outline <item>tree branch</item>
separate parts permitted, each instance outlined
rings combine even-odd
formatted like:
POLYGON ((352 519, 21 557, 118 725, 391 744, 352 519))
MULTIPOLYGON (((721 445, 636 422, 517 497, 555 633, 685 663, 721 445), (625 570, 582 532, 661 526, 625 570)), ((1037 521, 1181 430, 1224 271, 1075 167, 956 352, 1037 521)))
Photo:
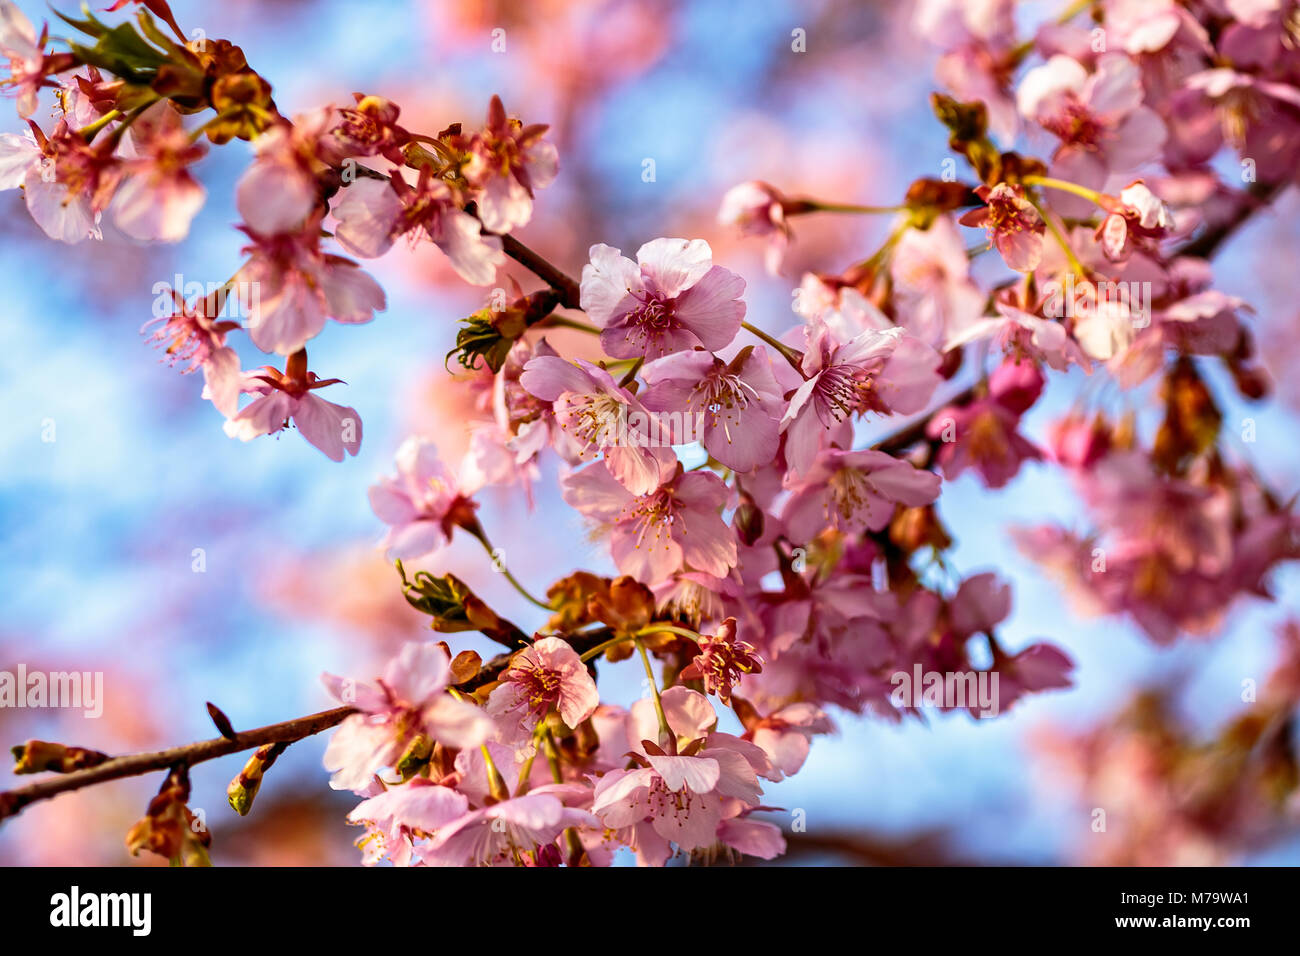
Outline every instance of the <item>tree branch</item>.
POLYGON ((157 751, 116 757, 96 766, 36 782, 27 786, 0 793, 0 820, 15 815, 28 805, 68 792, 109 781, 166 769, 179 765, 189 766, 272 743, 291 743, 334 727, 356 711, 353 707, 340 707, 314 714, 236 734, 233 740, 221 737, 157 751))

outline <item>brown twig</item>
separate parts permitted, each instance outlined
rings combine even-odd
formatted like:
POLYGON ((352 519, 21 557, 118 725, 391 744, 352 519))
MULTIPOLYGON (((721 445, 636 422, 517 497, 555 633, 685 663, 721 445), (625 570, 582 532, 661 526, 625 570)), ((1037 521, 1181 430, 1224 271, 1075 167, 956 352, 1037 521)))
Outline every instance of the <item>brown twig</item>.
POLYGON ((221 737, 157 751, 120 756, 90 768, 39 781, 24 787, 0 793, 0 820, 15 815, 30 804, 68 792, 114 780, 179 766, 188 766, 273 743, 291 743, 334 727, 356 711, 351 707, 341 707, 236 734, 233 740, 221 737))

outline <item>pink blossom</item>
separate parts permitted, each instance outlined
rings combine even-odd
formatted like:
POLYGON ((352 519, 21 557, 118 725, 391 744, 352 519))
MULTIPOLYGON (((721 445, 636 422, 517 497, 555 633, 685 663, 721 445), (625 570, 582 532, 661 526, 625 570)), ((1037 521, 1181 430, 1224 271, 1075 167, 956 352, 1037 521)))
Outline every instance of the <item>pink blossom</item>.
POLYGON ((474 489, 468 487, 444 465, 433 442, 411 436, 403 442, 396 454, 397 476, 382 478, 368 490, 371 508, 379 518, 390 526, 382 544, 389 560, 414 560, 429 554, 450 541, 455 527, 471 527, 477 524, 475 514, 476 504, 470 499, 474 489))
POLYGON ((619 250, 603 244, 590 247, 591 262, 582 269, 581 302, 590 319, 602 329, 601 346, 607 354, 616 358, 644 357, 651 359, 695 347, 715 351, 728 345, 739 331, 746 307, 740 299, 746 284, 738 275, 712 263, 712 250, 706 241, 662 238, 647 243, 638 250, 636 262, 621 256, 619 250))
POLYGON ((24 136, 7 133, 0 134, 0 190, 22 187, 28 211, 50 238, 74 244, 89 238, 102 239, 98 221, 111 200, 120 178, 120 162, 101 147, 89 144, 62 119, 48 137, 29 120, 30 133, 24 136))
POLYGON ((492 96, 485 128, 471 136, 468 151, 468 161, 463 169, 464 176, 477 192, 476 199, 479 216, 485 228, 494 233, 505 233, 527 224, 532 215, 533 189, 548 187, 554 180, 558 171, 558 155, 554 144, 542 138, 549 127, 543 124, 524 125, 508 116, 499 97, 492 96))
POLYGON ((679 685, 662 693, 662 706, 674 738, 666 752, 647 737, 658 735, 653 701, 639 700, 629 715, 629 736, 644 742, 634 746, 638 769, 609 771, 597 781, 592 809, 603 825, 617 830, 647 821, 659 836, 686 851, 714 845, 730 799, 756 807, 761 794, 754 763, 767 770, 767 760, 760 749, 736 737, 707 731, 717 719, 706 697, 679 685), (679 747, 679 741, 687 741, 692 745, 679 747))
MULTIPOLYGON (((1053 158, 1052 176, 1093 188, 1104 188, 1110 173, 1123 173, 1157 156, 1166 138, 1166 127, 1157 113, 1143 103, 1144 97, 1140 69, 1134 61, 1122 54, 1112 53, 1100 56, 1092 73, 1076 60, 1063 55, 1053 55, 1046 64, 1030 70, 1021 81, 1017 94, 1020 112, 1057 136, 1061 143, 1053 158)), ((1063 215, 1086 214, 1092 211, 1084 201, 1071 195, 1053 193, 1050 200, 1063 215)))
POLYGON ((331 738, 324 756, 324 767, 332 772, 331 788, 361 791, 382 768, 391 767, 418 734, 424 734, 438 742, 454 748, 477 747, 491 732, 491 721, 481 709, 446 692, 452 676, 448 654, 440 645, 408 642, 388 664, 382 677, 373 683, 353 681, 326 674, 321 677, 329 693, 342 703, 359 711, 345 719, 331 738))
POLYGON ((265 235, 245 227, 252 243, 243 250, 251 256, 235 276, 235 284, 249 299, 249 331, 255 345, 263 351, 289 355, 298 351, 324 328, 327 318, 349 324, 371 322, 374 312, 386 309, 385 293, 375 280, 351 260, 320 250, 319 215, 310 217, 300 232, 265 235))
POLYGON ((866 530, 878 531, 888 525, 898 504, 917 506, 930 503, 937 498, 942 482, 933 472, 919 469, 882 451, 871 450, 849 451, 826 449, 819 453, 813 464, 806 472, 798 473, 794 490, 782 514, 788 536, 795 542, 809 542, 827 525, 851 536, 866 530))
POLYGON ((809 702, 797 702, 783 707, 747 726, 745 737, 761 748, 768 757, 774 770, 771 780, 780 780, 784 776, 792 776, 800 770, 810 753, 812 736, 834 733, 836 729, 834 724, 821 708, 809 702))
POLYGON ((186 168, 204 155, 204 148, 193 143, 183 127, 180 113, 165 100, 149 108, 132 124, 127 135, 133 154, 122 163, 125 179, 114 198, 112 209, 115 223, 126 234, 136 239, 178 242, 188 235, 191 222, 203 204, 206 192, 186 168))
POLYGON ((299 231, 321 202, 321 190, 314 171, 320 166, 315 145, 324 132, 329 116, 328 111, 322 110, 306 116, 300 116, 295 124, 283 122, 271 127, 256 139, 257 157, 236 186, 237 209, 250 230, 268 236, 299 231))
POLYGON ((564 501, 608 530, 613 558, 620 571, 650 585, 659 584, 684 567, 723 578, 738 561, 735 536, 718 514, 729 496, 725 484, 711 472, 683 472, 679 464, 666 466, 661 483, 650 493, 637 496, 614 478, 605 463, 598 462, 562 478, 564 501))
POLYGON ((991 190, 984 184, 975 190, 987 205, 964 215, 959 222, 967 226, 984 226, 988 232, 991 244, 995 245, 1009 267, 1020 272, 1033 272, 1041 261, 1045 226, 1034 206, 1025 198, 1022 187, 1000 183, 991 190))
POLYGON ((927 435, 942 442, 936 459, 948 481, 954 479, 969 467, 976 467, 988 488, 1001 488, 1017 474, 1022 462, 1042 458, 1038 449, 1018 432, 1020 413, 1018 396, 1026 394, 1019 389, 1013 389, 1004 396, 995 395, 976 399, 965 406, 944 408, 934 414, 927 427, 927 435))
POLYGON ((414 840, 433 836, 439 829, 468 813, 468 800, 464 795, 448 787, 436 785, 417 776, 405 785, 390 788, 361 802, 346 816, 349 823, 366 825, 367 833, 356 842, 363 854, 362 863, 367 866, 374 865, 386 856, 397 866, 409 866, 413 859, 414 840))
POLYGON ((669 422, 677 425, 687 415, 692 419, 669 436, 674 445, 698 439, 712 456, 737 472, 747 472, 775 457, 779 444, 780 419, 784 411, 783 390, 772 373, 772 363, 764 347, 745 348, 729 363, 701 350, 681 352, 648 364, 641 373, 649 387, 641 401, 651 411, 676 413, 669 422))
POLYGON ((600 701, 594 680, 571 646, 559 637, 543 637, 529 647, 515 654, 501 678, 502 683, 489 696, 487 711, 495 718, 512 722, 526 733, 531 733, 533 726, 554 706, 566 725, 576 727, 593 714, 600 701))
POLYGON ((334 234, 346 250, 362 258, 375 258, 387 252, 399 237, 408 236, 412 242, 425 238, 437 245, 447 256, 450 263, 461 278, 474 285, 488 285, 494 280, 497 268, 505 263, 500 238, 482 234, 481 223, 461 208, 451 187, 427 168, 421 170, 416 184, 412 185, 395 170, 389 183, 369 178, 358 179, 345 187, 342 198, 331 210, 338 223, 334 234))
POLYGON ((46 29, 38 36, 29 19, 11 0, 0 0, 0 56, 8 60, 9 78, 1 82, 0 85, 11 87, 18 100, 17 106, 19 116, 25 119, 36 111, 38 91, 47 84, 47 72, 44 48, 46 41, 46 29))
POLYGON ((561 789, 543 786, 530 792, 468 813, 440 828, 434 839, 419 854, 423 863, 432 866, 501 865, 524 865, 523 854, 536 853, 554 842, 563 831, 571 827, 599 827, 600 823, 590 812, 566 805, 557 793, 561 789))
POLYGON ((322 380, 306 370, 305 354, 299 363, 291 359, 284 374, 269 365, 258 371, 245 373, 240 391, 259 395, 257 399, 229 419, 223 427, 227 435, 245 442, 263 434, 273 434, 286 428, 291 420, 306 440, 335 461, 343 461, 345 452, 355 456, 360 448, 362 430, 361 419, 354 408, 334 404, 315 396, 314 390, 338 383, 338 379, 322 380))
POLYGON ((792 231, 785 215, 783 203, 784 198, 778 190, 764 182, 750 181, 733 187, 725 193, 721 202, 717 219, 719 225, 736 228, 742 235, 763 237, 767 239, 765 266, 770 275, 779 274, 785 251, 792 237, 792 231))
POLYGON ((925 230, 908 228, 895 245, 890 261, 890 274, 894 282, 900 324, 927 344, 937 348, 980 318, 984 311, 986 296, 971 280, 965 241, 950 217, 940 216, 925 230))
POLYGON ((780 426, 785 435, 786 460, 794 471, 801 474, 809 470, 819 449, 828 443, 843 443, 850 433, 849 419, 870 412, 882 414, 918 412, 925 406, 938 383, 939 356, 923 342, 898 327, 882 331, 867 331, 845 344, 832 347, 823 336, 804 354, 803 371, 808 377, 792 396, 780 426))
POLYGON ((607 371, 582 360, 569 362, 555 355, 538 355, 526 364, 519 382, 529 393, 552 404, 556 423, 576 444, 580 456, 589 451, 602 452, 608 471, 634 495, 648 495, 660 485, 663 468, 676 462, 667 436, 662 435, 656 421, 628 390, 617 385, 607 371))
POLYGON ((754 652, 754 646, 736 639, 736 619, 730 616, 720 624, 715 635, 704 635, 698 643, 699 652, 681 672, 682 680, 702 680, 707 694, 717 695, 724 705, 730 705, 732 689, 740 680, 742 675, 752 673, 762 673, 762 660, 754 652))
POLYGON ((243 383, 237 353, 225 344, 226 333, 238 328, 238 323, 208 317, 208 312, 216 312, 217 297, 202 298, 193 306, 188 305, 179 291, 171 289, 173 297, 172 313, 150 320, 141 328, 142 333, 152 326, 162 323, 149 337, 155 345, 164 345, 168 364, 188 363, 181 373, 186 374, 202 369, 205 381, 204 394, 225 417, 230 418, 236 414, 243 383))
POLYGON ((1022 309, 1013 298, 999 297, 993 302, 997 317, 984 318, 972 324, 962 333, 946 342, 945 352, 976 341, 989 339, 1009 356, 1043 362, 1055 370, 1064 372, 1072 365, 1077 365, 1090 372, 1093 365, 1080 347, 1070 336, 1062 322, 1022 309))
POLYGON ((402 147, 410 141, 410 133, 396 123, 400 113, 400 106, 382 97, 354 93, 355 106, 351 107, 337 107, 327 112, 316 142, 315 151, 322 161, 331 165, 341 165, 346 158, 379 155, 398 165, 404 164, 402 147))

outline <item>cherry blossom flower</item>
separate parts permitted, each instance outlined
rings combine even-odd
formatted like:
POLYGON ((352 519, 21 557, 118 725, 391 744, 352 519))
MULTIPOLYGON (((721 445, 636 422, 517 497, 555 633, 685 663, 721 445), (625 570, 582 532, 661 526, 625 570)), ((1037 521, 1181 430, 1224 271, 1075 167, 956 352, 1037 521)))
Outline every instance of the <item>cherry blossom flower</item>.
POLYGON ((617 384, 607 371, 582 360, 570 362, 553 355, 538 355, 526 364, 519 382, 529 393, 552 404, 556 423, 576 444, 581 456, 589 450, 602 453, 609 472, 633 495, 647 495, 659 487, 663 469, 677 461, 670 447, 670 439, 662 434, 655 420, 631 393, 617 384))
POLYGON ((320 159, 332 165, 339 165, 348 158, 380 155, 399 166, 404 160, 400 149, 410 141, 410 133, 396 123, 401 111, 398 105, 382 97, 354 93, 355 107, 337 107, 329 112, 316 143, 316 152, 320 159))
POLYGON ((727 498, 727 488, 715 474, 703 472, 684 472, 679 465, 668 466, 660 484, 651 492, 637 496, 615 478, 605 464, 599 461, 562 479, 564 501, 608 530, 612 556, 620 571, 651 585, 661 583, 683 567, 724 578, 737 561, 736 540, 719 513, 727 498))
POLYGON ((468 159, 462 173, 475 191, 479 217, 486 228, 493 233, 505 233, 524 225, 531 219, 534 188, 547 188, 554 180, 558 171, 558 155, 554 144, 542 138, 549 127, 544 124, 523 125, 517 120, 508 117, 499 97, 494 95, 489 105, 486 127, 471 137, 468 149, 468 159))
POLYGON ((557 637, 546 637, 514 655, 508 668, 501 676, 502 683, 489 696, 487 710, 495 719, 512 721, 530 734, 537 721, 554 707, 568 727, 576 727, 593 714, 600 701, 595 683, 577 654, 567 642, 557 637))
POLYGON ((11 88, 16 97, 19 117, 26 119, 36 111, 38 91, 47 84, 47 78, 52 71, 47 65, 44 51, 47 30, 43 29, 39 38, 29 19, 11 0, 0 0, 0 56, 8 60, 9 77, 0 84, 11 88))
POLYGON ((114 197, 112 212, 115 223, 124 233, 136 239, 178 242, 188 235, 191 222, 203 204, 206 192, 186 168, 204 155, 204 148, 193 143, 183 127, 180 113, 164 100, 149 108, 131 126, 126 137, 133 155, 123 162, 124 181, 114 197))
POLYGON ((777 780, 793 775, 801 769, 811 750, 811 739, 817 735, 835 733, 835 725, 822 709, 809 702, 797 702, 781 708, 764 717, 755 716, 746 725, 745 737, 763 750, 770 760, 773 770, 770 779, 777 780))
POLYGON ((584 810, 567 806, 551 787, 538 787, 528 793, 470 812, 440 828, 435 838, 419 854, 422 862, 430 866, 519 865, 524 863, 523 854, 538 852, 554 842, 565 829, 578 826, 599 827, 600 823, 592 814, 584 810))
MULTIPOLYGON (((1156 156, 1166 138, 1166 126, 1156 112, 1144 104, 1140 70, 1136 63, 1124 54, 1111 53, 1100 56, 1092 73, 1077 61, 1065 55, 1054 55, 1047 63, 1029 71, 1021 81, 1017 94, 1020 113, 1056 135, 1062 142, 1053 157, 1052 176, 1097 189, 1104 188, 1110 173, 1123 173, 1156 156)), ((1090 211, 1077 196, 1053 193, 1051 199, 1055 208, 1065 215, 1090 211)))
POLYGON ((299 231, 321 202, 321 192, 315 173, 320 166, 316 147, 328 120, 327 110, 299 117, 294 125, 286 122, 275 125, 258 137, 256 159, 237 184, 236 199, 239 212, 251 231, 268 236, 299 231))
POLYGON ((618 249, 601 244, 590 247, 590 263, 582 268, 581 303, 591 321, 603 329, 600 342, 605 352, 616 358, 655 358, 698 346, 715 352, 729 344, 738 332, 746 310, 741 298, 746 282, 734 273, 713 264, 711 248, 706 241, 662 238, 647 243, 638 250, 636 262, 621 256, 618 249))
POLYGON ((848 535, 866 530, 879 531, 893 518, 896 505, 917 506, 930 503, 937 498, 941 484, 939 477, 931 472, 919 469, 884 452, 872 450, 848 451, 833 448, 820 451, 809 470, 797 474, 794 490, 782 514, 787 533, 793 541, 810 542, 824 526, 835 527, 848 535))
POLYGON ((895 245, 890 262, 890 274, 895 284, 899 323, 927 344, 937 348, 981 317, 984 311, 986 296, 971 280, 965 240, 949 216, 936 219, 926 230, 906 229, 895 245))
POLYGON ((766 769, 767 763, 762 751, 741 739, 709 731, 717 718, 706 697, 677 685, 661 694, 662 707, 675 740, 669 742, 673 752, 665 752, 644 735, 658 736, 652 700, 639 701, 629 714, 629 736, 648 743, 633 746, 638 760, 638 769, 609 771, 597 781, 591 810, 607 828, 620 829, 647 821, 659 836, 686 851, 714 845, 730 799, 741 801, 742 805, 757 806, 761 791, 753 762, 766 769), (689 741, 690 745, 678 750, 677 740, 689 741))
POLYGON ((320 250, 319 215, 315 214, 299 232, 265 235, 245 226, 252 243, 243 250, 251 256, 234 278, 236 286, 249 299, 249 333, 255 345, 264 351, 290 355, 298 351, 324 328, 327 318, 350 324, 370 322, 375 312, 386 309, 385 293, 375 280, 351 260, 320 250))
MULTIPOLYGON (((985 318, 972 324, 962 333, 948 340, 945 352, 976 341, 988 339, 1010 356, 1044 363, 1056 371, 1064 372, 1072 365, 1077 365, 1091 373, 1092 363, 1061 322, 1022 309, 1013 298, 997 297, 993 303, 998 316, 985 318)), ((1042 309, 1045 303, 1040 303, 1038 308, 1042 309)))
POLYGON ((743 349, 732 361, 726 362, 702 350, 680 352, 654 362, 644 368, 642 375, 649 387, 641 399, 644 406, 654 412, 670 412, 669 424, 677 428, 669 437, 675 445, 691 439, 699 439, 709 454, 737 472, 746 472, 774 458, 779 446, 780 419, 784 411, 783 390, 772 372, 772 362, 763 346, 743 349))
POLYGON ((414 840, 433 836, 441 828, 468 813, 468 798, 450 787, 437 785, 418 777, 403 786, 390 788, 361 802, 347 816, 348 822, 366 826, 368 832, 356 841, 363 854, 361 863, 368 866, 378 864, 385 856, 400 867, 413 863, 414 840))
POLYGON ((489 737, 493 724, 483 710, 446 692, 451 678, 450 659, 440 645, 410 642, 388 663, 383 676, 373 683, 354 681, 326 674, 321 677, 329 693, 343 704, 356 708, 359 712, 348 717, 332 735, 324 756, 324 766, 332 772, 331 788, 363 791, 379 771, 394 764, 417 735, 422 734, 456 748, 475 747, 489 737))
POLYGON ((396 454, 397 476, 383 478, 369 489, 369 500, 374 513, 390 527, 381 545, 390 560, 415 560, 431 553, 450 541, 456 527, 468 528, 477 526, 476 506, 471 497, 474 490, 445 466, 433 442, 411 436, 403 442, 396 454))
POLYGON ((700 652, 681 673, 682 678, 688 680, 703 680, 706 694, 717 695, 724 705, 730 705, 732 690, 744 674, 762 672, 762 660, 755 653, 752 645, 736 639, 736 619, 729 616, 718 628, 716 634, 703 636, 698 643, 700 652))
POLYGON ((942 442, 936 458, 947 480, 954 479, 969 467, 975 467, 988 488, 1001 488, 1019 472, 1022 461, 1041 459, 1039 449, 1018 433, 1020 415, 1037 396, 1043 381, 1032 362, 1018 362, 1009 358, 990 381, 991 394, 960 407, 949 406, 935 413, 927 427, 927 435, 942 442))
POLYGON ((792 237, 792 231, 784 210, 784 198, 778 190, 764 182, 750 181, 733 187, 725 193, 720 205, 717 220, 719 225, 737 228, 742 235, 767 238, 765 265, 771 275, 779 275, 785 251, 792 237))
POLYGON ((338 223, 335 236, 346 250, 362 258, 375 258, 386 253, 400 236, 409 236, 412 242, 425 238, 437 245, 447 256, 450 263, 460 277, 473 285, 489 285, 494 279, 497 268, 505 263, 500 238, 482 234, 481 223, 461 208, 451 187, 425 167, 413 186, 395 170, 388 183, 370 178, 357 179, 344 189, 342 198, 331 210, 338 223))
POLYGON ((882 414, 918 412, 925 406, 939 381, 937 352, 899 327, 883 331, 866 331, 848 343, 831 347, 824 336, 804 354, 803 372, 810 377, 795 391, 780 425, 786 436, 785 449, 787 462, 796 473, 807 473, 817 453, 825 444, 843 442, 849 432, 849 418, 870 412, 882 414))
POLYGON ((243 382, 237 353, 224 343, 227 333, 239 327, 238 323, 209 317, 209 313, 219 313, 216 296, 201 299, 193 306, 188 305, 179 290, 172 290, 174 305, 171 314, 150 320, 141 329, 142 333, 155 325, 161 325, 148 337, 156 345, 165 345, 166 360, 172 365, 188 363, 181 373, 186 374, 202 369, 205 381, 204 394, 226 418, 236 415, 243 382))
POLYGON ((260 435, 273 434, 286 428, 291 420, 306 440, 334 461, 343 461, 345 452, 355 456, 360 448, 362 429, 360 416, 354 408, 337 405, 315 396, 314 390, 338 383, 338 379, 321 380, 313 373, 307 371, 305 353, 298 353, 288 361, 284 374, 269 366, 245 374, 240 387, 243 392, 260 396, 228 420, 223 427, 228 436, 246 442, 260 435))
POLYGON ((99 223, 102 212, 108 205, 118 184, 121 171, 119 161, 99 147, 89 144, 62 120, 47 137, 37 125, 29 121, 30 133, 24 136, 7 133, 0 134, 0 190, 22 187, 27 207, 33 218, 51 239, 74 244, 89 238, 102 239, 99 223))
POLYGON ((1009 267, 1020 272, 1031 272, 1038 267, 1042 257, 1044 223, 1034 207, 1025 197, 1022 187, 1001 183, 991 189, 983 184, 975 190, 986 205, 963 216, 960 221, 963 226, 984 226, 989 234, 991 244, 995 245, 1009 267))

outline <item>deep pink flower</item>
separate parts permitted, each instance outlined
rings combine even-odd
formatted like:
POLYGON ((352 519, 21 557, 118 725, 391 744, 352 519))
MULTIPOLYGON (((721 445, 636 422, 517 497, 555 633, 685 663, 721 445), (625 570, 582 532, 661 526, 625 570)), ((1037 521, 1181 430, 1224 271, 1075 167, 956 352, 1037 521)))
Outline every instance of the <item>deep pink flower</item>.
POLYGON ((502 682, 490 695, 487 706, 489 714, 529 734, 538 722, 553 706, 568 727, 576 727, 593 714, 601 702, 595 683, 579 656, 567 642, 557 637, 544 637, 513 656, 509 666, 500 678, 502 682))
POLYGON ((612 556, 620 571, 652 586, 687 568, 723 578, 738 561, 735 536, 719 515, 730 491, 713 472, 683 472, 680 465, 667 465, 660 484, 651 492, 637 496, 616 480, 602 461, 562 478, 564 500, 589 518, 608 528, 612 556))
POLYGON ((405 440, 396 453, 397 476, 383 478, 369 488, 369 500, 374 513, 390 527, 382 544, 389 560, 415 560, 432 552, 450 541, 455 527, 469 527, 476 524, 475 511, 477 505, 470 499, 475 489, 467 486, 445 466, 434 443, 414 436, 405 440))
POLYGON ((983 184, 975 190, 986 205, 971 211, 959 220, 962 225, 986 227, 991 244, 995 246, 1009 267, 1019 272, 1031 272, 1037 268, 1042 258, 1045 225, 1033 205, 1025 198, 1023 187, 1000 183, 992 189, 983 184))
POLYGON ((718 696, 724 705, 730 705, 732 689, 744 674, 762 673, 762 659, 756 654, 753 646, 736 638, 736 619, 730 616, 720 624, 715 635, 704 635, 698 643, 699 652, 680 675, 683 680, 703 680, 705 693, 718 696))
POLYGON ((736 336, 745 314, 744 279, 712 262, 712 249, 706 241, 662 238, 647 243, 638 250, 636 262, 621 256, 618 249, 601 244, 590 247, 591 262, 582 269, 581 304, 591 320, 602 329, 601 346, 608 355, 618 358, 645 357, 649 360, 697 346, 712 351, 724 348, 736 336))
POLYGON ((927 436, 943 441, 936 458, 947 480, 953 480, 967 468, 975 467, 988 488, 1001 488, 1017 474, 1023 461, 1041 459, 1039 449, 1018 433, 1019 415, 993 398, 978 398, 966 406, 944 408, 935 413, 927 427, 927 436))
POLYGON ((373 683, 354 681, 327 674, 321 676, 329 693, 339 701, 360 711, 344 720, 331 738, 324 756, 324 767, 332 772, 331 788, 360 791, 369 786, 374 775, 397 760, 417 735, 422 734, 453 748, 475 747, 488 738, 493 725, 482 709, 446 693, 452 676, 447 652, 437 644, 408 642, 388 664, 382 677, 373 683))

